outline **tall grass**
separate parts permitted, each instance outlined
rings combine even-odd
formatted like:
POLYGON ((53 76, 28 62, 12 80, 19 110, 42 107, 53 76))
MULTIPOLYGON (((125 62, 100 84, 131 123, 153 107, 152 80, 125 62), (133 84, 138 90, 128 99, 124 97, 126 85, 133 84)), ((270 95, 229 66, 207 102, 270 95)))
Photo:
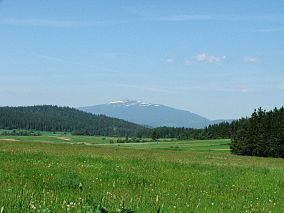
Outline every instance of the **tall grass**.
MULTIPOLYGON (((160 147, 152 148, 148 145, 143 148, 118 146, 95 146, 6 141, 0 141, 0 209, 6 212, 132 212, 189 212, 283 212, 284 206, 284 159, 261 158, 237 156, 232 155, 227 152, 198 152, 191 149, 184 149, 177 151, 160 147)), ((224 141, 219 141, 220 145, 224 144, 224 141)), ((202 147, 202 142, 198 145, 202 147)), ((213 144, 217 144, 216 140, 213 144)))

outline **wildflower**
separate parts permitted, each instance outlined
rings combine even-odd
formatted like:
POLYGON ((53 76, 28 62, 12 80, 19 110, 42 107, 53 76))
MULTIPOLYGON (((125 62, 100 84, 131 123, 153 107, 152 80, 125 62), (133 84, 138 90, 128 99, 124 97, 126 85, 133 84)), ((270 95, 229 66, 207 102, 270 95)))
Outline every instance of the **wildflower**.
POLYGON ((79 189, 82 190, 83 185, 82 184, 80 181, 79 185, 79 189))
POLYGON ((36 209, 35 205, 34 204, 30 204, 30 208, 34 210, 36 209))

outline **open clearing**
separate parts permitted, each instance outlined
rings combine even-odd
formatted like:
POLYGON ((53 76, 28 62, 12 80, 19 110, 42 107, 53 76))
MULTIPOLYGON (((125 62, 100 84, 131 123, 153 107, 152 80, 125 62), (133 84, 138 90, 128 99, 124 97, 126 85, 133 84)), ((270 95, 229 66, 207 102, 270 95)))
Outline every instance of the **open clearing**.
POLYGON ((0 141, 15 141, 13 142, 18 141, 20 140, 10 138, 8 139, 3 138, 3 140, 1 137, 0 141))
POLYGON ((111 138, 74 136, 67 135, 51 137, 45 135, 32 137, 26 136, 6 136, 0 139, 0 210, 2 206, 8 212, 95 212, 99 204, 109 210, 116 211, 124 209, 131 209, 137 212, 156 212, 160 208, 162 212, 283 212, 284 206, 284 159, 279 159, 237 156, 229 153, 229 140, 182 141, 152 142, 133 144, 109 144, 111 138), (86 143, 91 146, 87 146, 81 143, 86 143))

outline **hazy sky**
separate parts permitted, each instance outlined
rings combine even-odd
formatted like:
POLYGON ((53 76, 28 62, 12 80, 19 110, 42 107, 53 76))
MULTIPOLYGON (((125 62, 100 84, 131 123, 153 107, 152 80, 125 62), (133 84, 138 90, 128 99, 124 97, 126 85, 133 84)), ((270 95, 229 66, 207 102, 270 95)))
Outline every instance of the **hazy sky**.
POLYGON ((234 118, 250 115, 254 108, 261 106, 268 109, 284 105, 284 0, 278 0, 206 0, 145 0, 141 1, 123 0, 2 0, 0 4, 0 105, 22 105, 51 104, 75 106, 93 105, 121 99, 132 99, 161 104, 192 111, 212 119, 223 118, 234 118))

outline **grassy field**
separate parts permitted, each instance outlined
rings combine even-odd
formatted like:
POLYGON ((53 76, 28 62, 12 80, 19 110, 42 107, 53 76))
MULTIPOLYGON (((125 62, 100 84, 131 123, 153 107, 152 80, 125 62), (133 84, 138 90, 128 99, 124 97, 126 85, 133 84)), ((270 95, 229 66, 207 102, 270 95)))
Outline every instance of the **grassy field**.
POLYGON ((43 136, 26 137, 14 136, 0 136, 0 208, 5 212, 106 212, 104 209, 114 212, 157 212, 159 208, 161 212, 284 212, 284 160, 280 159, 249 157, 231 155, 229 149, 229 140, 197 141, 169 141, 149 142, 134 144, 110 144, 111 138, 75 136, 58 134, 52 135, 43 133, 43 136))

